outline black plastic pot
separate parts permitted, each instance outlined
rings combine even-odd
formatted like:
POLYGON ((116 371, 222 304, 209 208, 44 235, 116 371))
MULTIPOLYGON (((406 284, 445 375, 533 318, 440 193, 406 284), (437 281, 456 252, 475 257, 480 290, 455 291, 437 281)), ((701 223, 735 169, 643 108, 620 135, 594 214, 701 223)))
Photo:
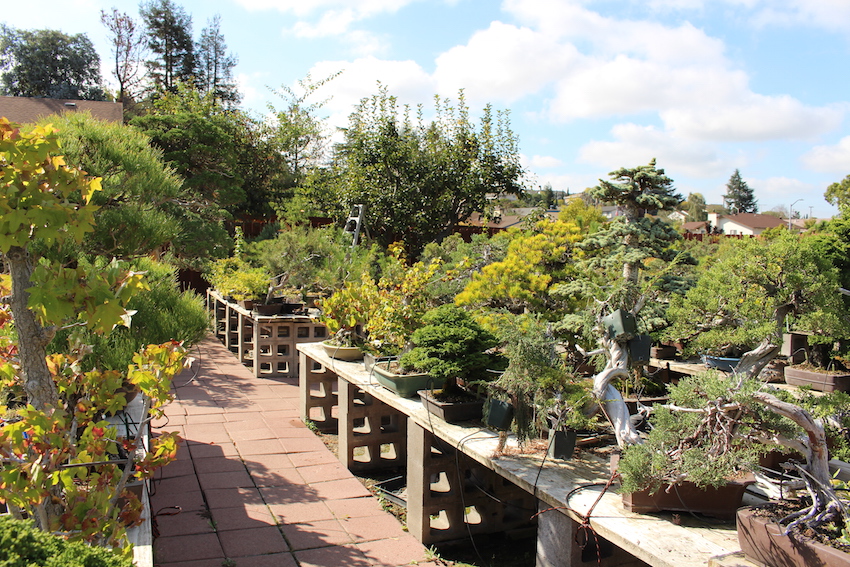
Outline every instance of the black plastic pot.
POLYGON ((564 459, 567 460, 572 458, 576 444, 577 434, 575 430, 562 430, 550 432, 548 451, 548 458, 564 459))
POLYGON ((488 400, 488 409, 486 420, 486 424, 490 427, 500 430, 505 430, 509 429, 513 419, 514 407, 508 402, 492 398, 488 400))

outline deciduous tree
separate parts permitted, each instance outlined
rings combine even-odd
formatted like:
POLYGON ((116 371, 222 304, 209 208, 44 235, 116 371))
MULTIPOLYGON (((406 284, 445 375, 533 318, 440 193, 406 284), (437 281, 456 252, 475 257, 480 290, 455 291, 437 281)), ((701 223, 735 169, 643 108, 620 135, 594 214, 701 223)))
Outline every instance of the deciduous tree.
POLYGON ((91 42, 85 34, 68 35, 56 30, 17 30, 3 25, 0 29, 0 67, 2 71, 2 94, 12 96, 90 100, 105 100, 105 94, 101 84, 100 59, 91 42))
POLYGON ((140 74, 147 44, 144 34, 135 21, 125 13, 119 12, 117 8, 113 7, 111 12, 101 10, 101 22, 109 30, 112 49, 113 63, 112 73, 118 83, 117 101, 125 102, 125 96, 133 94, 131 90, 138 85, 142 78, 140 74))

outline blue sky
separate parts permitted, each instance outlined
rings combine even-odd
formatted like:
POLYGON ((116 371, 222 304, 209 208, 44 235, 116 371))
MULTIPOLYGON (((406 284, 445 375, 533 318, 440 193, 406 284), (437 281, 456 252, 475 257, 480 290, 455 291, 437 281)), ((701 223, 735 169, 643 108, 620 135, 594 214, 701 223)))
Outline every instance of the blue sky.
MULTIPOLYGON (((850 55, 850 0, 371 0, 176 0, 192 17, 196 38, 212 16, 220 14, 228 49, 240 58, 236 70, 246 108, 262 115, 268 103, 283 105, 267 88, 293 84, 310 73, 315 80, 344 71, 319 92, 332 100, 324 107, 329 128, 344 126, 355 103, 376 92, 378 80, 404 103, 430 105, 434 94, 455 98, 461 87, 473 112, 491 102, 496 109, 508 109, 532 187, 550 183, 556 189, 580 192, 614 169, 645 164, 654 156, 682 195, 700 191, 711 204, 719 202, 736 167, 754 190, 761 210, 793 206, 804 215, 831 216, 837 211, 822 198, 826 186, 850 174, 850 80, 846 71, 850 55)), ((137 17, 139 3, 116 0, 25 1, 5 4, 0 20, 21 29, 53 28, 69 33, 87 32, 107 65, 110 55, 99 11, 113 7, 137 17)))

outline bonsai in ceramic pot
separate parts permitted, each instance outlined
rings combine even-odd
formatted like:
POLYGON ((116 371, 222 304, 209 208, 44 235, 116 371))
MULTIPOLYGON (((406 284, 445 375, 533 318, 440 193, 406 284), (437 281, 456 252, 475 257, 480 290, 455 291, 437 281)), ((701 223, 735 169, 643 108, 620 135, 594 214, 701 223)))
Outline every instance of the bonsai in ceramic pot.
POLYGON ((477 386, 495 376, 487 370, 503 370, 503 357, 492 350, 498 345, 498 339, 473 319, 467 311, 453 304, 447 304, 428 311, 422 318, 422 326, 411 335, 410 341, 412 348, 400 357, 400 366, 427 373, 436 380, 443 383, 442 389, 419 392, 428 407, 440 412, 444 420, 451 422, 480 418, 483 401, 477 394, 477 386), (468 386, 464 389, 460 384, 461 379, 468 386), (452 414, 455 407, 460 414, 452 414))
POLYGON ((362 274, 360 282, 348 282, 340 289, 327 298, 319 301, 318 305, 322 313, 321 320, 327 328, 331 337, 322 343, 328 355, 334 358, 345 360, 357 360, 362 358, 362 346, 365 341, 364 325, 374 307, 377 298, 375 282, 368 274, 362 274))

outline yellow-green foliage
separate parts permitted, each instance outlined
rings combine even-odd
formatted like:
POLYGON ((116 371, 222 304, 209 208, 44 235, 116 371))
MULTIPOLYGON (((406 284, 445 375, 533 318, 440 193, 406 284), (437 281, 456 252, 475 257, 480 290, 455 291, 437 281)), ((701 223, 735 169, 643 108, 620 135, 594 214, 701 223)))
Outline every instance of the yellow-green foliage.
POLYGON ((264 268, 255 268, 240 258, 236 257, 229 257, 212 262, 207 272, 207 278, 216 290, 225 296, 232 296, 236 301, 265 298, 271 279, 270 275, 264 268))
POLYGON ((579 226, 571 221, 556 221, 542 220, 536 226, 534 231, 517 231, 510 243, 507 255, 504 260, 485 266, 456 298, 456 303, 460 305, 487 305, 493 307, 503 307, 516 312, 528 306, 533 309, 542 307, 548 300, 548 290, 553 283, 562 279, 569 270, 572 258, 577 252, 573 245, 582 238, 579 226))

